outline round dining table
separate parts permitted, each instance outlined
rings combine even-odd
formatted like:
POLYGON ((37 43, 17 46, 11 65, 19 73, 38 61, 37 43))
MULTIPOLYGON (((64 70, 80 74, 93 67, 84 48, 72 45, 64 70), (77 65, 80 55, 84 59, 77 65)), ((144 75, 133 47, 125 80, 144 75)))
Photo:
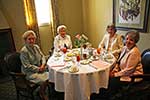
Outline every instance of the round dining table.
POLYGON ((106 88, 108 87, 109 75, 109 70, 113 63, 107 62, 103 59, 94 60, 87 63, 81 63, 82 60, 79 61, 81 62, 76 62, 75 59, 76 59, 75 56, 71 59, 67 61, 64 60, 66 55, 68 54, 63 54, 62 52, 59 56, 55 54, 54 54, 48 59, 47 63, 49 71, 49 81, 54 83, 55 85, 55 90, 60 92, 64 92, 65 97, 64 95, 65 100, 90 100, 90 95, 93 93, 99 93, 99 89, 102 88, 106 88), (78 70, 77 72, 70 72, 70 67, 75 64, 78 70))

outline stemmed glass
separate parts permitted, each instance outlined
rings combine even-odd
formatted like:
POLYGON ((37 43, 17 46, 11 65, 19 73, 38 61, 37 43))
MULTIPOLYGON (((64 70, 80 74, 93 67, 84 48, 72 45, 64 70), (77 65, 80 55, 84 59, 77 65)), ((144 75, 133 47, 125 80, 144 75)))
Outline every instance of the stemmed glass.
POLYGON ((107 51, 106 50, 102 50, 100 56, 101 59, 104 60, 107 53, 107 51))
POLYGON ((79 66, 80 58, 80 56, 79 54, 76 56, 77 66, 79 66))
POLYGON ((99 48, 97 48, 97 50, 98 56, 100 53, 101 49, 99 48))
POLYGON ((65 46, 62 50, 64 54, 67 52, 67 48, 65 46))

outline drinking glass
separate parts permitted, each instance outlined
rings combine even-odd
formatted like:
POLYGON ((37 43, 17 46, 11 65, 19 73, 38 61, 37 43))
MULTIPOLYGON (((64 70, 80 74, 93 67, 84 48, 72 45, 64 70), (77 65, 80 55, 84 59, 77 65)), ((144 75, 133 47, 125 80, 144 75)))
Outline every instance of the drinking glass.
POLYGON ((97 53, 100 54, 101 49, 99 48, 97 48, 97 53))
POLYGON ((77 62, 81 61, 80 60, 80 55, 77 55, 76 58, 77 62))
POLYGON ((80 59, 80 55, 78 55, 76 56, 77 66, 81 66, 79 65, 80 59))
POLYGON ((63 51, 64 55, 67 51, 67 48, 64 47, 62 51, 63 51))
POLYGON ((85 53, 83 53, 83 59, 86 59, 87 58, 87 54, 85 53))

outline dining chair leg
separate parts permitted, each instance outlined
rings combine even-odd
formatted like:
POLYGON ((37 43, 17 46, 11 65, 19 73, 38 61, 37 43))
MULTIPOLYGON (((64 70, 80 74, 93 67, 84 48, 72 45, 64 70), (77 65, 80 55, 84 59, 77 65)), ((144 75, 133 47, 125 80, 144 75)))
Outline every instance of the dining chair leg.
POLYGON ((32 100, 34 100, 34 94, 32 92, 31 96, 32 100))
POLYGON ((55 94, 54 91, 55 93, 54 84, 55 83, 50 83, 49 81, 48 88, 48 95, 50 99, 51 100, 52 100, 55 94))
POLYGON ((17 95, 17 100, 19 100, 19 91, 18 90, 16 91, 17 95))

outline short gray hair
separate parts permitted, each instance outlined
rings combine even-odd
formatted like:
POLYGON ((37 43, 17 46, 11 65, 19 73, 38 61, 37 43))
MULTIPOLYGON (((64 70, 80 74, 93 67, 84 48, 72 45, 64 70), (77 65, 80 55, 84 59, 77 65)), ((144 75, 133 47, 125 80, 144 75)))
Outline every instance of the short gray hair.
POLYGON ((25 41, 29 35, 32 34, 36 39, 36 35, 34 31, 30 30, 29 30, 25 32, 24 33, 22 36, 22 37, 25 41))
POLYGON ((65 25, 61 25, 57 27, 57 32, 59 35, 59 30, 62 28, 64 28, 66 31, 67 27, 65 25))
POLYGON ((107 29, 110 28, 114 29, 116 33, 117 30, 114 23, 109 23, 111 24, 107 25, 107 29))
POLYGON ((139 32, 135 30, 130 30, 132 31, 128 31, 125 35, 125 36, 129 35, 134 41, 136 43, 139 41, 140 37, 139 32))

